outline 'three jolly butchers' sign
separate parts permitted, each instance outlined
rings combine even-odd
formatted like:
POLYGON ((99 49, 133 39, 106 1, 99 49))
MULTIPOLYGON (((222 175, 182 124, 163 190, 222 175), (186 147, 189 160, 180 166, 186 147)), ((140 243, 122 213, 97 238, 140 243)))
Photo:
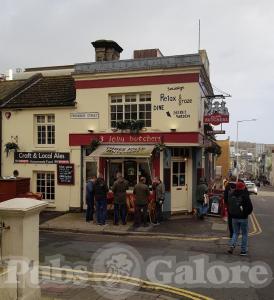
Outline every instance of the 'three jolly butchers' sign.
POLYGON ((70 161, 70 155, 69 153, 61 152, 15 152, 14 155, 14 163, 23 163, 44 164, 54 164, 69 163, 70 161))

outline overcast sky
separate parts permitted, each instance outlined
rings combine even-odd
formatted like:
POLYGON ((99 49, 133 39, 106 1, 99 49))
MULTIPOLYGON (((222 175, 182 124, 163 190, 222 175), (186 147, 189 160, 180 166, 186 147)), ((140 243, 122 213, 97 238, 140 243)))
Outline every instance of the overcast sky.
MULTIPOLYGON (((274 143, 274 20, 274 0, 188 0, 84 0, 0 0, 0 74, 9 69, 67 64, 94 61, 94 51, 90 42, 103 38, 116 40, 124 50, 120 59, 132 58, 133 49, 159 48, 164 55, 178 55, 198 52, 198 20, 201 19, 201 48, 207 50, 210 62, 211 81, 214 86, 231 94, 232 98, 227 99, 231 122, 223 127, 232 140, 236 138, 236 120, 258 118, 256 122, 240 123, 239 139, 259 143, 274 143)), ((227 136, 219 135, 219 140, 227 136)))

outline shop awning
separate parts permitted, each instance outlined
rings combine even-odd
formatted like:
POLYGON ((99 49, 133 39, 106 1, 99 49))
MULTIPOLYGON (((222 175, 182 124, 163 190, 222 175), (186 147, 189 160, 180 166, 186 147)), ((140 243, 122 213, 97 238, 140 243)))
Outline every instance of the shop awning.
POLYGON ((97 149, 88 156, 91 157, 116 157, 114 158, 120 157, 118 158, 127 157, 135 157, 146 158, 150 157, 152 152, 154 148, 154 145, 99 145, 97 149))

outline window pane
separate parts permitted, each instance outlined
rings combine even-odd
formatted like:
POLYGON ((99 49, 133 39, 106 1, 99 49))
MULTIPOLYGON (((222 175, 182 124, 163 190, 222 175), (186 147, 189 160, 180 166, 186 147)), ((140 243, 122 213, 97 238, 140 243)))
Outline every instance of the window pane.
POLYGON ((117 112, 123 112, 123 106, 121 105, 117 105, 117 112))
POLYGON ((182 173, 185 173, 185 162, 180 162, 180 171, 178 172, 182 173))
POLYGON ((173 177, 172 175, 173 179, 172 180, 172 185, 174 186, 178 186, 178 175, 174 175, 173 173, 173 177))
POLYGON ((145 113, 144 112, 140 112, 139 115, 139 119, 143 120, 144 118, 145 120, 145 113))
POLYGON ((179 175, 179 184, 180 186, 184 186, 185 184, 185 175, 179 175))
POLYGON ((133 105, 131 105, 131 111, 136 112, 137 112, 137 105, 135 104, 133 105))
POLYGON ((111 108, 111 112, 116 112, 116 106, 112 105, 111 108))
POLYGON ((173 162, 173 173, 179 173, 179 168, 178 167, 179 163, 177 162, 173 162))
POLYGON ((125 161, 124 164, 124 176, 127 181, 128 179, 129 185, 132 189, 133 188, 137 182, 137 165, 136 161, 125 161))
POLYGON ((140 178, 141 177, 145 177, 146 179, 146 184, 150 186, 151 184, 152 186, 152 182, 150 172, 149 166, 147 162, 145 163, 139 163, 139 171, 138 178, 139 176, 138 181, 140 178))

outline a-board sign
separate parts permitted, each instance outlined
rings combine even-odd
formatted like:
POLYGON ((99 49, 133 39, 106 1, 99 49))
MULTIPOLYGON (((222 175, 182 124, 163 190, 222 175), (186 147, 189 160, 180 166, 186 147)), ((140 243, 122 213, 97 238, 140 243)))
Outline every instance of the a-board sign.
POLYGON ((60 185, 74 185, 74 164, 57 164, 57 183, 60 185))

